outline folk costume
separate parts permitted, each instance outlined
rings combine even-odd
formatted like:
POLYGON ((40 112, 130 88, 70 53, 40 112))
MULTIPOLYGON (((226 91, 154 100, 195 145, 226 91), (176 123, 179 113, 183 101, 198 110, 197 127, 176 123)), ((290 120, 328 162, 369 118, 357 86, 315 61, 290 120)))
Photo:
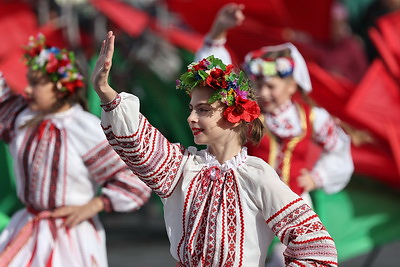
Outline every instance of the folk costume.
MULTIPOLYGON (((109 142, 134 173, 160 196, 164 207, 164 216, 172 255, 178 262, 177 266, 194 267, 229 266, 265 266, 268 247, 275 235, 289 248, 285 252, 287 266, 337 266, 337 254, 334 242, 317 216, 307 204, 281 181, 274 170, 264 161, 256 157, 249 156, 245 147, 233 158, 221 164, 207 149, 199 150, 194 147, 185 148, 180 143, 170 143, 139 111, 140 102, 136 96, 126 93, 119 93, 113 101, 103 104, 101 124, 109 142)), ((185 89, 188 93, 202 81, 216 90, 208 103, 218 100, 227 105, 223 115, 230 122, 244 121, 250 122, 258 117, 259 107, 249 98, 247 84, 242 81, 243 76, 232 74, 230 65, 226 66, 211 56, 195 64, 191 64, 178 82, 177 89, 185 89)))
MULTIPOLYGON (((54 209, 65 206, 78 206, 86 204, 98 194, 99 187, 101 187, 100 195, 106 211, 116 211, 125 212, 137 210, 146 202, 150 195, 150 189, 133 174, 108 143, 100 127, 100 120, 76 104, 64 112, 46 114, 41 122, 30 127, 25 124, 38 114, 28 108, 26 99, 19 95, 13 95, 3 79, 0 75, 0 138, 8 143, 13 160, 18 199, 26 206, 13 215, 9 224, 0 234, 0 266, 16 267, 27 266, 35 267, 50 266, 87 267, 92 266, 108 267, 104 229, 97 215, 71 228, 63 226, 64 218, 54 218, 51 214, 54 209)), ((69 86, 67 82, 62 85, 69 86)))

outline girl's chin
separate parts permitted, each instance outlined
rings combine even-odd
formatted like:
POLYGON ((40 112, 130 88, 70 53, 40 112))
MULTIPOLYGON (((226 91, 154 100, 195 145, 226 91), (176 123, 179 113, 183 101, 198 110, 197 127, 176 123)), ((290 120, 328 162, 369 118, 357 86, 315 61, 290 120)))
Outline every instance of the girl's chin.
POLYGON ((197 145, 207 145, 205 143, 198 139, 199 138, 194 137, 194 143, 197 145))
POLYGON ((273 112, 276 108, 276 106, 274 105, 268 104, 270 105, 266 105, 260 106, 260 110, 261 109, 263 113, 268 113, 273 112))
POLYGON ((28 106, 29 109, 33 111, 38 111, 38 107, 33 103, 29 103, 28 106))

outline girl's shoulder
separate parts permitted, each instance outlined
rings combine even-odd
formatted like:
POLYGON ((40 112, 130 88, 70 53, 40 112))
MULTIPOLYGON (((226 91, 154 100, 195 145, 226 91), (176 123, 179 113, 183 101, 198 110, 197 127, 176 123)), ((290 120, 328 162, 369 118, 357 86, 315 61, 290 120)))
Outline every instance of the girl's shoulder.
POLYGON ((64 117, 55 118, 56 123, 60 123, 62 128, 64 128, 68 136, 76 142, 86 146, 94 146, 97 144, 106 140, 105 136, 100 124, 100 119, 96 116, 89 112, 84 110, 81 106, 75 105, 66 113, 64 117))
POLYGON ((241 175, 245 181, 259 186, 264 185, 268 185, 269 183, 273 183, 280 180, 279 176, 273 168, 266 162, 262 159, 258 157, 254 156, 248 156, 246 161, 238 170, 241 175))

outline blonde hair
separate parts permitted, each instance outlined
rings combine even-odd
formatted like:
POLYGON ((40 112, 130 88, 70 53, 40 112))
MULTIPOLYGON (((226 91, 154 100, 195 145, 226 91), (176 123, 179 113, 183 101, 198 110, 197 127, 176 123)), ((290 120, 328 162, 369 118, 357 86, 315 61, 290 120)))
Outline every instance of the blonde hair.
POLYGON ((266 133, 266 129, 263 123, 259 117, 251 122, 247 123, 247 122, 242 121, 239 126, 239 140, 241 145, 243 146, 247 143, 249 142, 253 144, 254 145, 258 145, 265 134, 266 133))

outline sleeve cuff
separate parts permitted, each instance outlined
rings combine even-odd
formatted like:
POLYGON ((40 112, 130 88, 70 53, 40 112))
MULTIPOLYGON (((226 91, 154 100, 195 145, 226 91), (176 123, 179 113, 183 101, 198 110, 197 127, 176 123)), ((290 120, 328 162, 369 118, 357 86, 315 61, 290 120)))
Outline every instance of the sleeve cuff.
POLYGON ((112 212, 114 210, 112 206, 111 200, 106 196, 105 195, 101 195, 100 197, 104 205, 104 210, 107 212, 112 212))
POLYGON ((311 173, 311 175, 315 183, 316 187, 317 188, 319 189, 323 187, 323 180, 318 171, 313 170, 311 173))
POLYGON ((121 101, 121 97, 118 93, 115 98, 111 101, 106 103, 101 103, 100 105, 104 111, 108 112, 113 110, 118 106, 121 101))
POLYGON ((207 46, 212 47, 217 47, 225 45, 226 41, 226 38, 214 39, 212 39, 208 36, 206 36, 204 40, 204 44, 207 46))

